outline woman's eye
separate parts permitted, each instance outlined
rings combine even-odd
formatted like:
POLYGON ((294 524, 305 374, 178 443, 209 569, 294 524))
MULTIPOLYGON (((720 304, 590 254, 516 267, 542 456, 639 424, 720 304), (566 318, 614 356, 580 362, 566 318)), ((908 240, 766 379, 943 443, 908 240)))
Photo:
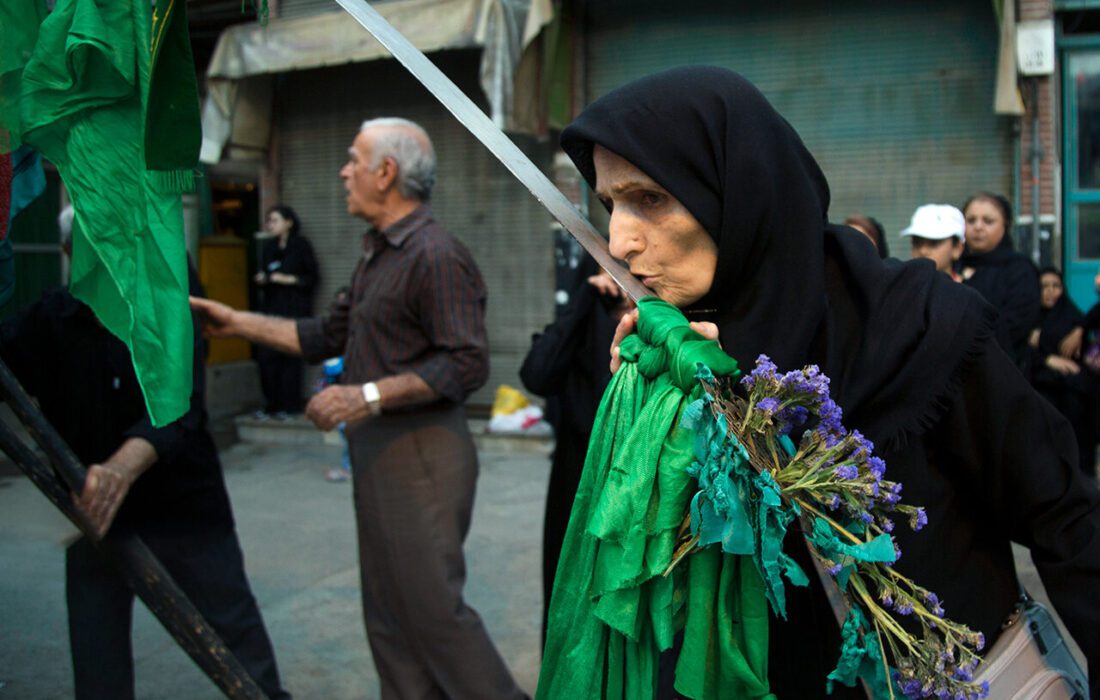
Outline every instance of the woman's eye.
POLYGON ((649 206, 654 206, 658 205, 664 201, 664 197, 662 194, 654 192, 642 192, 641 199, 643 203, 649 206))

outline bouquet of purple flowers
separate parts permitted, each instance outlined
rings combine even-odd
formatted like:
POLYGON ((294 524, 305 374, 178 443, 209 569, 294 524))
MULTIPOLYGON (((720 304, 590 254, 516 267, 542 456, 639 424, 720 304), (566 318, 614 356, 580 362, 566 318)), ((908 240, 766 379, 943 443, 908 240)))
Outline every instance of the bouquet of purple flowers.
POLYGON ((927 524, 925 509, 901 502, 902 484, 885 479, 886 465, 863 434, 843 427, 841 410, 829 395, 829 379, 815 366, 781 374, 767 356, 759 356, 754 370, 740 381, 744 391, 739 394, 728 380, 717 379, 701 364, 697 376, 704 389, 703 397, 687 408, 682 423, 696 432, 695 461, 690 471, 700 485, 683 525, 681 542, 670 569, 688 553, 700 547, 720 543, 724 551, 752 557, 764 581, 766 594, 774 611, 785 618, 784 578, 795 585, 807 585, 808 577, 781 546, 789 525, 798 519, 817 569, 834 584, 846 609, 839 662, 826 681, 829 691, 837 681, 853 687, 861 677, 876 697, 947 698, 966 700, 988 696, 988 685, 972 680, 984 642, 983 635, 947 618, 937 595, 897 572, 891 565, 902 555, 890 535, 901 518, 915 531, 927 524))

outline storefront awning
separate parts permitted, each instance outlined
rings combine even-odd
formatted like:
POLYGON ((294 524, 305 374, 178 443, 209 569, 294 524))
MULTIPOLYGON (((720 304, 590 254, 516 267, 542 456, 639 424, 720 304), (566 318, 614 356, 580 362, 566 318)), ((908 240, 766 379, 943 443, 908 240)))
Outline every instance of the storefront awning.
MULTIPOLYGON (((334 2, 334 11, 306 17, 270 20, 265 28, 255 23, 228 28, 220 37, 206 75, 208 93, 203 109, 203 144, 201 160, 207 163, 219 162, 227 144, 260 153, 266 148, 269 132, 272 74, 388 58, 390 53, 334 2)), ((517 123, 515 104, 534 99, 537 86, 526 80, 516 81, 522 63, 534 60, 526 55, 541 30, 553 19, 552 0, 393 0, 373 4, 376 10, 423 52, 469 48, 483 49, 479 80, 491 107, 491 117, 500 127, 522 132, 533 132, 533 125, 517 123)))

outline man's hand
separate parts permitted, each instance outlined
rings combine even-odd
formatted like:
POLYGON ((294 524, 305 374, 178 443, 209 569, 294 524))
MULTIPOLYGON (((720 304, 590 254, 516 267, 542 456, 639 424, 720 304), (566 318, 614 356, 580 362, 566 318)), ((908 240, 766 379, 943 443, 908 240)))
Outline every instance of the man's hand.
POLYGON ((1083 328, 1077 327, 1063 338, 1059 346, 1059 354, 1064 358, 1071 359, 1080 356, 1084 334, 1083 328))
MULTIPOLYGON (((610 350, 611 358, 610 369, 613 375, 621 366, 620 345, 623 339, 636 330, 638 311, 635 309, 622 317, 617 326, 610 350)), ((719 334, 718 326, 711 322, 690 322, 690 328, 708 340, 718 340, 719 334)))
POLYGON ((191 308, 200 314, 203 324, 204 336, 209 337, 232 337, 240 334, 237 325, 237 311, 229 306, 213 300, 198 297, 190 296, 189 300, 191 308))
POLYGON ((87 472, 83 491, 79 497, 73 496, 74 504, 87 520, 95 539, 101 539, 111 527, 118 510, 129 491, 132 482, 125 469, 107 463, 102 465, 92 465, 87 472))
POLYGON ((142 473, 156 462, 158 456, 152 444, 143 438, 131 437, 126 440, 104 464, 91 465, 87 473, 82 494, 73 494, 74 505, 84 515, 95 539, 101 539, 110 528, 120 506, 125 499, 131 486, 142 473))
POLYGON ((1051 355, 1046 358, 1045 364, 1051 369, 1063 375, 1075 375, 1080 373, 1081 369, 1079 365, 1071 359, 1067 359, 1058 355, 1051 355))
POLYGON ((306 406, 305 414, 319 429, 327 431, 336 428, 339 423, 358 419, 370 415, 370 409, 365 399, 360 385, 334 385, 324 389, 313 397, 306 406))
POLYGON ((628 313, 636 307, 633 301, 617 284, 606 271, 601 270, 601 272, 587 278, 587 283, 593 287, 600 296, 616 301, 615 305, 607 310, 612 320, 620 321, 624 315, 628 313))
POLYGON ((613 298, 624 298, 625 294, 615 281, 604 271, 602 271, 587 278, 588 284, 595 288, 600 295, 613 298))
POLYGON ((292 285, 298 282, 298 278, 295 276, 290 274, 279 272, 274 272, 269 275, 269 280, 271 283, 285 285, 292 285))

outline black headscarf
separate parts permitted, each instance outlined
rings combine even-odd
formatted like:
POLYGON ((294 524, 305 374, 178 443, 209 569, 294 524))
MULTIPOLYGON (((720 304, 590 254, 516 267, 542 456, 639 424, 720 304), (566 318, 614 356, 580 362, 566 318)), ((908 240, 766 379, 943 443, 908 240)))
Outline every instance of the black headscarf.
MULTIPOLYGON (((1083 326, 1084 316, 1065 291, 1061 295, 1051 308, 1041 308, 1039 315, 1039 351, 1042 357, 1058 353, 1061 341, 1071 332, 1077 328, 1083 326)), ((1048 274, 1057 275, 1064 285, 1064 280, 1059 270, 1048 268, 1041 271, 1040 276, 1048 274)))
POLYGON ((820 169, 795 132, 751 83, 732 71, 711 67, 687 67, 656 74, 627 84, 591 104, 561 135, 562 147, 594 188, 593 144, 598 143, 640 168, 685 205, 719 246, 715 282, 705 297, 685 311, 706 312, 718 324, 723 348, 745 366, 765 352, 784 370, 816 361, 832 379, 833 396, 846 412, 846 424, 858 426, 877 441, 891 441, 929 426, 958 380, 967 359, 977 354, 990 333, 992 310, 976 295, 949 280, 928 261, 881 261, 867 238, 847 228, 828 224, 829 187, 820 169))

